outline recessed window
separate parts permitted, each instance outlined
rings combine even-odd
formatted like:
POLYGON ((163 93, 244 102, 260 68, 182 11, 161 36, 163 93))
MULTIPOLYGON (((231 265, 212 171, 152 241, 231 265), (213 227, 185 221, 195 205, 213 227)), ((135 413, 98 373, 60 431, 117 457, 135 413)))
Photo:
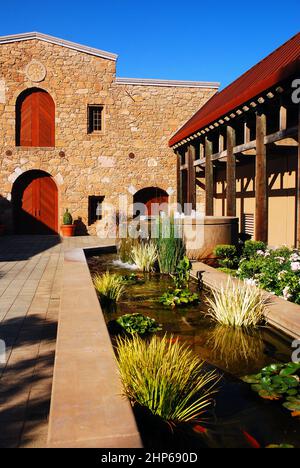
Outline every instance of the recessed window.
POLYGON ((89 226, 93 224, 98 220, 102 220, 102 204, 104 200, 105 196, 89 196, 88 199, 88 224, 89 226))
POLYGON ((89 105, 88 108, 88 133, 101 132, 103 129, 103 106, 95 105, 89 105))

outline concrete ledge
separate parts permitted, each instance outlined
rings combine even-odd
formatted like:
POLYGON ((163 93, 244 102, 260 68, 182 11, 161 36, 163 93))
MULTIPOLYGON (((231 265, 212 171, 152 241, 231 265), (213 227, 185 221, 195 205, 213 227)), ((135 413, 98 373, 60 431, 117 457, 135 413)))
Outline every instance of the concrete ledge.
POLYGON ((130 403, 127 399, 122 396, 122 387, 118 374, 114 353, 103 315, 92 281, 83 249, 74 249, 65 252, 62 283, 61 302, 59 317, 57 343, 49 423, 48 442, 48 448, 83 448, 87 447, 100 448, 140 448, 142 444, 130 403))
MULTIPOLYGON (((267 292, 263 292, 269 301, 267 321, 276 328, 282 331, 293 338, 300 339, 300 306, 298 305, 284 300, 267 292)), ((203 271, 203 281, 206 286, 217 289, 228 280, 228 275, 209 266, 201 262, 194 262, 191 274, 195 279, 197 271, 203 271)), ((237 278, 235 281, 239 281, 237 278)))

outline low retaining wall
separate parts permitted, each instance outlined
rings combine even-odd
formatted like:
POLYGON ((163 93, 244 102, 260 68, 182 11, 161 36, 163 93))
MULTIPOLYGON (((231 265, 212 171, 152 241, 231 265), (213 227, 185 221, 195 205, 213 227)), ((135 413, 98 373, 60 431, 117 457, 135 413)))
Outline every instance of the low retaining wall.
MULTIPOLYGON (((300 306, 298 305, 284 300, 265 291, 264 293, 269 302, 267 318, 268 322, 276 328, 282 331, 291 337, 298 339, 300 339, 300 306)), ((211 288, 218 289, 222 285, 228 281, 228 276, 227 274, 209 266, 201 262, 194 262, 191 274, 195 279, 198 270, 203 272, 203 281, 205 285, 211 288)), ((237 278, 235 281, 239 281, 237 278)))
POLYGON ((114 353, 101 308, 91 278, 83 249, 66 251, 64 261, 60 310, 50 414, 48 440, 48 446, 54 448, 140 448, 142 444, 130 403, 127 399, 122 396, 122 388, 117 369, 114 353))

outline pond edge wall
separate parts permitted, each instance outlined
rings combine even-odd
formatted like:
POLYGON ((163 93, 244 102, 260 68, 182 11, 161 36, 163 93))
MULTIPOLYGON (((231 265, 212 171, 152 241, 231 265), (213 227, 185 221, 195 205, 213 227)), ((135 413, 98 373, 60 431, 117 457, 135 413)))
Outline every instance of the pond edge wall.
MULTIPOLYGON (((58 324, 58 330, 49 421, 48 442, 48 448, 139 448, 143 446, 130 403, 122 394, 122 385, 119 377, 114 353, 105 321, 92 280, 83 249, 73 249, 65 252, 63 270, 61 301, 58 324)), ((98 254, 107 251, 115 251, 115 247, 97 249, 98 254)))

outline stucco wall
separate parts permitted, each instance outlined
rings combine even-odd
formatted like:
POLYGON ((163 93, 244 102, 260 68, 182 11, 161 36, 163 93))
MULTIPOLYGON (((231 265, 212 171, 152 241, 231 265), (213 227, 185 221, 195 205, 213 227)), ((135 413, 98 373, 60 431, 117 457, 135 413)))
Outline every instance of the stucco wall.
POLYGON ((117 204, 119 195, 127 194, 130 203, 133 191, 150 186, 157 186, 171 193, 171 201, 175 201, 176 183, 176 161, 174 153, 168 146, 168 141, 172 133, 217 91, 211 88, 119 84, 115 82, 116 62, 35 39, 0 45, 0 194, 2 198, 2 216, 8 225, 11 211, 10 201, 13 183, 20 174, 31 169, 41 169, 52 175, 56 181, 59 189, 59 220, 65 207, 69 208, 75 219, 79 217, 87 224, 88 195, 104 195, 106 203, 117 204), (56 146, 52 149, 15 147, 15 109, 16 99, 22 91, 32 87, 39 87, 49 92, 56 103, 56 146), (100 104, 104 106, 104 130, 100 135, 87 134, 87 104, 100 104), (31 81, 26 74, 26 67, 32 60, 36 60, 46 67, 46 78, 38 83, 31 81), (134 153, 135 159, 129 159, 129 153, 134 153), (65 151, 65 158, 59 155, 60 151, 65 151))

